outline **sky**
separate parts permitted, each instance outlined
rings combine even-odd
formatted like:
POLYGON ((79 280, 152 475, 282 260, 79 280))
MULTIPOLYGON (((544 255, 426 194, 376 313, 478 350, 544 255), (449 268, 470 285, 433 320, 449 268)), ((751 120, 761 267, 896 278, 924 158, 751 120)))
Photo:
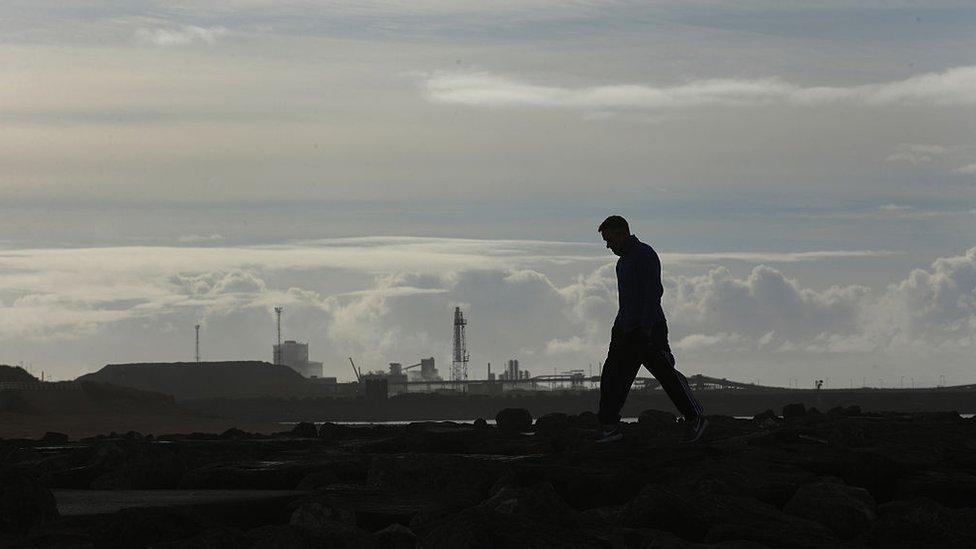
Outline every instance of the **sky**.
POLYGON ((70 379, 114 362, 193 360, 193 325, 200 324, 204 360, 271 359, 275 305, 284 306, 283 337, 309 342, 311 359, 324 361, 326 375, 350 380, 349 355, 366 370, 434 355, 443 374, 449 370, 453 308, 460 305, 467 316, 472 378, 515 358, 533 374, 600 367, 616 308, 614 260, 595 229, 608 214, 620 214, 661 256, 671 340, 681 371, 767 384, 809 386, 819 378, 832 387, 976 383, 976 5, 951 1, 586 1, 166 1, 44 2, 11 0, 0 6, 0 330, 0 363, 20 364, 54 379, 70 379))

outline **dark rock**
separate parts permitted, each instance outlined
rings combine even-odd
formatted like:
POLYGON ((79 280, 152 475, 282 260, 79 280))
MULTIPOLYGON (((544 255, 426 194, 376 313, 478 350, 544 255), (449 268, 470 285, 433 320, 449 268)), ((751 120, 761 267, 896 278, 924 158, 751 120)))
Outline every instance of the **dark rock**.
POLYGON ((230 428, 220 434, 218 438, 222 440, 242 440, 247 438, 248 434, 240 429, 234 428, 230 428))
POLYGON ((638 423, 643 427, 648 427, 657 429, 673 427, 676 421, 676 416, 671 413, 652 409, 641 411, 638 417, 638 423))
POLYGON ((111 516, 98 533, 96 547, 145 547, 166 542, 174 542, 198 535, 210 527, 206 522, 189 510, 174 508, 133 508, 122 510, 111 516))
POLYGON ((878 519, 866 538, 869 543, 877 547, 924 548, 937 547, 941 549, 959 549, 976 547, 976 509, 947 509, 936 502, 925 497, 910 501, 897 501, 884 504, 878 507, 878 519))
POLYGON ((670 532, 644 528, 639 529, 618 527, 612 530, 611 541, 612 547, 650 549, 768 549, 768 546, 754 542, 737 540, 715 543, 700 543, 686 540, 670 532))
POLYGON ((405 526, 398 524, 393 524, 371 535, 372 546, 378 549, 414 549, 422 547, 417 537, 411 529, 405 526))
POLYGON ((507 432, 521 432, 529 430, 532 425, 532 417, 528 410, 521 408, 507 408, 498 412, 495 418, 497 427, 501 430, 507 432))
POLYGON ((289 521, 290 525, 313 529, 325 529, 330 528, 336 523, 352 527, 356 526, 355 514, 350 511, 333 507, 313 499, 302 503, 292 514, 289 521))
POLYGON ((50 490, 41 485, 30 475, 24 472, 11 469, 0 469, 0 534, 24 534, 32 529, 57 519, 59 515, 55 500, 50 490))
POLYGON ((506 486, 502 487, 493 495, 480 505, 503 515, 514 515, 552 524, 574 524, 578 513, 560 497, 550 483, 545 482, 526 487, 506 486))
POLYGON ((423 537, 423 546, 428 549, 519 547, 539 547, 586 548, 607 545, 580 528, 574 516, 560 517, 559 512, 568 509, 565 503, 560 504, 552 489, 541 486, 527 489, 504 487, 492 498, 484 504, 471 507, 449 517, 432 526, 423 537))
POLYGON ((313 423, 305 422, 300 422, 294 426, 290 432, 292 436, 300 438, 318 438, 318 430, 313 423))
POLYGON ((345 427, 331 422, 327 422, 320 425, 318 431, 318 437, 323 440, 328 441, 335 441, 339 439, 345 427))
POLYGON ((146 436, 141 433, 134 431, 129 431, 120 437, 125 440, 136 441, 146 441, 146 436))
POLYGON ((619 523, 623 526, 631 528, 647 528, 671 531, 687 539, 699 540, 703 538, 707 530, 708 523, 703 521, 698 507, 691 497, 686 497, 667 489, 649 485, 644 487, 641 491, 620 513, 619 523))
POLYGON ((69 438, 66 434, 54 432, 47 432, 39 441, 40 443, 50 445, 56 445, 65 444, 69 442, 69 438))
POLYGON ((246 537, 243 532, 227 528, 216 527, 207 529, 200 533, 193 536, 175 541, 162 542, 151 545, 151 549, 233 549, 249 545, 246 537))
POLYGON ((923 497, 929 498, 951 508, 970 507, 976 507, 976 475, 960 471, 919 471, 898 480, 895 498, 903 500, 908 500, 923 497))
POLYGON ((535 431, 548 432, 563 430, 569 427, 569 420, 567 414, 555 412, 546 414, 535 420, 535 431))
POLYGON ((585 529, 603 531, 610 531, 620 520, 624 507, 619 505, 613 505, 614 506, 595 507, 581 511, 578 515, 579 524, 585 529))
POLYGON ((178 487, 187 469, 186 464, 182 456, 168 448, 162 447, 147 447, 138 452, 133 450, 132 455, 126 455, 126 459, 121 465, 109 469, 91 480, 89 487, 93 489, 170 489, 178 487))
POLYGON ((753 420, 756 421, 761 422, 765 420, 775 420, 779 418, 772 409, 768 409, 765 411, 760 413, 753 416, 753 420))
POLYGON ((279 463, 259 461, 255 462, 218 462, 187 471, 183 476, 179 484, 179 488, 188 489, 294 489, 311 471, 311 465, 298 463, 279 463))
POLYGON ((867 490, 834 482, 814 482, 800 487, 783 509, 786 513, 818 522, 828 528, 840 539, 850 539, 869 529, 875 518, 876 503, 867 490))
POLYGON ((417 495, 426 495, 437 501, 453 503, 466 506, 473 505, 485 499, 496 480, 504 474, 508 467, 505 463, 491 460, 449 455, 429 455, 405 454, 404 455, 378 456, 373 459, 366 481, 367 485, 392 491, 417 495))
POLYGON ((341 482, 335 471, 327 470, 314 471, 305 476, 296 487, 297 490, 313 490, 341 482))
POLYGON ((801 417, 805 415, 806 411, 804 404, 800 403, 796 403, 792 404, 788 404, 783 407, 783 412, 782 414, 783 418, 788 420, 801 417))
POLYGON ((257 528, 248 532, 247 537, 250 542, 251 549, 317 549, 323 547, 340 549, 369 547, 369 535, 360 530, 338 523, 327 523, 320 528, 312 529, 293 525, 277 526, 268 526, 257 528))
POLYGON ((751 498, 721 495, 707 497, 698 505, 705 510, 698 513, 713 517, 713 525, 705 537, 705 541, 712 543, 727 541, 745 540, 776 547, 799 548, 818 548, 837 545, 837 541, 826 528, 815 522, 783 513, 772 506, 751 498))
POLYGON ((852 406, 842 407, 838 406, 830 409, 827 413, 828 415, 836 417, 856 417, 861 415, 862 413, 860 406, 854 405, 850 405, 852 406))
POLYGON ((595 429, 600 427, 600 422, 598 417, 594 412, 586 411, 578 414, 569 416, 570 424, 575 427, 587 429, 595 429))
POLYGON ((473 426, 479 429, 485 429, 489 428, 489 425, 485 419, 479 417, 474 421, 473 426))

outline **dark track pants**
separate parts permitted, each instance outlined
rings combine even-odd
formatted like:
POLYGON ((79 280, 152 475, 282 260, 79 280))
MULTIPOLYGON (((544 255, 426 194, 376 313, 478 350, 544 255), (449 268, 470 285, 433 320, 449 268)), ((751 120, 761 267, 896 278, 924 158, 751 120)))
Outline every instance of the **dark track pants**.
POLYGON ((601 375, 601 395, 598 416, 603 425, 616 425, 620 419, 620 412, 642 363, 660 383, 678 410, 686 419, 693 419, 704 412, 699 402, 694 398, 685 376, 675 369, 675 360, 667 341, 666 329, 656 331, 655 337, 649 337, 640 330, 624 334, 613 333, 610 344, 607 358, 604 363, 601 375))

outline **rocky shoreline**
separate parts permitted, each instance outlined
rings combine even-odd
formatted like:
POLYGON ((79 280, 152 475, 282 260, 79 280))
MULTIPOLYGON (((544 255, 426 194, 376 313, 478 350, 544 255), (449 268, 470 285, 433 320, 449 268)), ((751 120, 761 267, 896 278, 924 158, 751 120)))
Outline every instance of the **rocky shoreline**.
POLYGON ((714 415, 706 438, 697 444, 680 444, 684 427, 669 413, 647 409, 636 423, 624 425, 624 440, 603 446, 593 442, 597 424, 593 414, 548 414, 533 420, 525 410, 502 410, 494 427, 483 421, 469 423, 433 422, 394 426, 297 425, 290 431, 265 435, 230 429, 218 434, 147 435, 131 432, 72 440, 53 432, 40 440, 0 439, 0 547, 586 547, 976 547, 976 421, 951 413, 863 413, 857 407, 837 408, 825 413, 795 405, 746 420, 714 415))

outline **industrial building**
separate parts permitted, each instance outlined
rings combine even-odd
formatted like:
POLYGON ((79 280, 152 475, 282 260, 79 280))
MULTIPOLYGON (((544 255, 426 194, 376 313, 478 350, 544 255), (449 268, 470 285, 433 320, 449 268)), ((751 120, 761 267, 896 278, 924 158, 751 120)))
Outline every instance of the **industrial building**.
POLYGON ((280 344, 273 345, 273 355, 277 364, 288 366, 303 376, 310 378, 318 378, 323 376, 323 362, 309 361, 308 356, 308 343, 300 343, 293 340, 288 340, 280 344))
POLYGON ((530 372, 527 370, 520 370, 518 359, 512 359, 507 361, 506 370, 500 374, 499 379, 501 381, 511 381, 526 380, 531 378, 530 372))

